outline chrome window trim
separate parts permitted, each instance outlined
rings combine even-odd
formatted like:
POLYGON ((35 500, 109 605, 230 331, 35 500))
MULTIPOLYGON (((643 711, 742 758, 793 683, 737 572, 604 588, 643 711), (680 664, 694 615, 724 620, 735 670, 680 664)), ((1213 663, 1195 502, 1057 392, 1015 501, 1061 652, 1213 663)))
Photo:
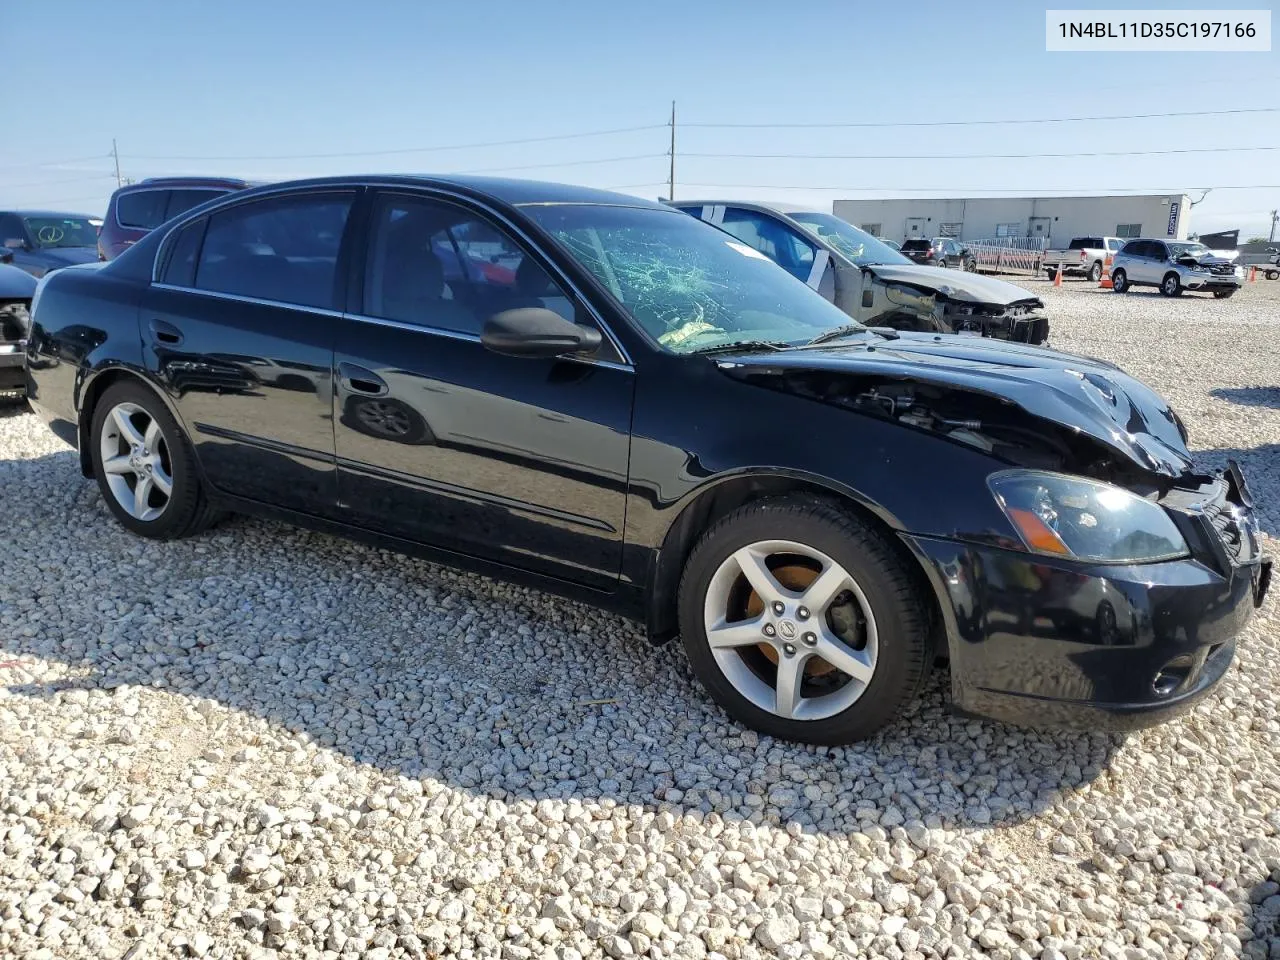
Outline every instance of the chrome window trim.
MULTIPOLYGON (((297 310, 339 319, 345 319, 410 332, 438 336, 478 344, 482 342, 480 336, 459 331, 354 313, 347 313, 325 308, 283 301, 279 301, 163 283, 153 283, 152 288, 203 296, 235 302, 297 310)), ((588 357, 565 355, 557 359, 631 372, 635 369, 630 365, 588 357)))
POLYGON ((141 186, 123 191, 116 195, 113 207, 113 218, 117 227, 127 230, 140 230, 146 232, 156 229, 163 225, 164 221, 152 228, 148 228, 138 225, 124 224, 119 217, 119 196, 145 192, 172 192, 176 190, 193 191, 206 191, 216 196, 225 195, 236 191, 229 188, 224 188, 205 186, 189 186, 157 185, 147 187, 141 186))
POLYGON ((299 310, 337 318, 341 318, 348 315, 332 309, 291 302, 252 297, 238 294, 157 282, 153 282, 151 286, 156 289, 206 296, 212 298, 265 306, 299 310))

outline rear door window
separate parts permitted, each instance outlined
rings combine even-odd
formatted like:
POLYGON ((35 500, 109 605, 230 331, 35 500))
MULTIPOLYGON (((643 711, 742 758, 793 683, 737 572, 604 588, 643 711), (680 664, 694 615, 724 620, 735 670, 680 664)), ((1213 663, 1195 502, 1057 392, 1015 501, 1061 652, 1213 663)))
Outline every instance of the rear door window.
POLYGON ((926 251, 930 249, 930 241, 923 239, 909 239, 902 244, 901 251, 926 251))
POLYGON ((201 243, 208 223, 207 218, 202 218, 183 227, 172 243, 171 250, 161 278, 162 282, 173 286, 189 287, 194 284, 201 243))
POLYGON ((116 210, 116 219, 120 226, 134 229, 151 230, 163 223, 167 218, 165 213, 171 191, 160 189, 147 189, 122 194, 117 197, 116 210))
POLYGON ((332 309, 337 301, 335 288, 336 262, 354 193, 341 192, 287 196, 244 203, 212 214, 201 250, 194 284, 199 289, 285 303, 332 309))

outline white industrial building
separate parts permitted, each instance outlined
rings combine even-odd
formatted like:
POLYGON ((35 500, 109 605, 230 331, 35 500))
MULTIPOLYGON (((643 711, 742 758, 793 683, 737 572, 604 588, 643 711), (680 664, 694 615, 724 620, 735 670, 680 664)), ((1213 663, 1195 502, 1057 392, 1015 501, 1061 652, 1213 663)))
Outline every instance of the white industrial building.
POLYGON ((832 213, 872 234, 899 241, 908 238, 948 236, 968 241, 996 238, 1032 238, 1053 246, 1064 246, 1075 236, 1149 237, 1187 239, 1191 199, 1184 194, 1145 195, 943 199, 875 199, 835 200, 832 213))

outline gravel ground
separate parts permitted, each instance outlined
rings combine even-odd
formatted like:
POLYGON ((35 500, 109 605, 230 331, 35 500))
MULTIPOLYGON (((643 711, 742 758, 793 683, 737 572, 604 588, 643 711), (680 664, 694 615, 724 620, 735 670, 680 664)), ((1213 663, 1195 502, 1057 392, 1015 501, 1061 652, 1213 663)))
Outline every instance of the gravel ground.
MULTIPOLYGON (((770 741, 730 724, 697 689, 678 646, 653 652, 637 627, 585 607, 328 537, 238 518, 195 540, 161 545, 130 537, 110 520, 94 486, 78 477, 74 456, 29 413, 11 412, 0 426, 0 955, 26 958, 275 957, 839 957, 1280 957, 1280 650, 1274 601, 1254 620, 1227 683, 1188 718, 1128 738, 1021 730, 948 716, 943 677, 935 677, 915 713, 866 745, 826 751, 770 741)), ((1098 293, 1075 281, 1060 290, 1032 280, 1053 307, 1055 345, 1115 360, 1168 395, 1207 462, 1241 458, 1263 507, 1266 532, 1280 535, 1280 283, 1259 284, 1230 301, 1098 293)))

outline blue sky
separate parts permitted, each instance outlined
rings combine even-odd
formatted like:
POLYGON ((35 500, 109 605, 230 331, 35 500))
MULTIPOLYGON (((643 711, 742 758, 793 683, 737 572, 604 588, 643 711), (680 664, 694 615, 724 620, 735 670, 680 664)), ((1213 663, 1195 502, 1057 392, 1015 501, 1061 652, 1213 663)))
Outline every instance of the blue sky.
MULTIPOLYGON (((109 153, 115 136, 125 177, 212 172, 267 179, 372 171, 484 171, 618 188, 650 198, 666 194, 669 103, 678 101, 676 196, 710 195, 787 200, 830 210, 833 198, 900 195, 910 186, 916 195, 963 196, 987 192, 1089 192, 1280 183, 1280 150, 1150 156, 939 160, 935 155, 1280 147, 1280 114, 1043 124, 822 129, 712 128, 692 124, 931 122, 1280 107, 1280 54, 1089 54, 1044 52, 1044 4, 1006 3, 703 2, 531 2, 449 3, 404 0, 226 0, 198 5, 170 0, 11 2, 0 4, 0 32, 24 72, 9 72, 0 104, 0 205, 44 205, 101 212, 115 183, 109 153), (634 127, 653 127, 603 136, 480 148, 373 154, 634 127), (906 159, 848 160, 694 157, 698 154, 892 154, 906 159)), ((1192 228, 1265 232, 1280 190, 1216 190, 1194 210, 1192 228)))

